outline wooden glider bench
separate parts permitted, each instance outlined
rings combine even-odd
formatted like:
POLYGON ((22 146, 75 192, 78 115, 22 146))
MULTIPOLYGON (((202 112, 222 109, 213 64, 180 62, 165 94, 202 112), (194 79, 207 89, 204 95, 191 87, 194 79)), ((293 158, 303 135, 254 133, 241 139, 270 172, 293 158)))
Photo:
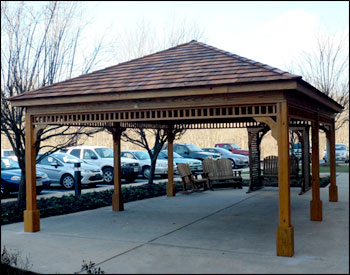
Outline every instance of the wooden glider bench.
MULTIPOLYGON (((264 178, 278 178, 278 157, 276 156, 269 156, 264 158, 263 163, 263 175, 261 176, 262 180, 264 178)), ((296 156, 292 155, 290 157, 290 178, 293 178, 298 179, 299 169, 298 163, 298 159, 296 156)))
POLYGON ((188 194, 188 193, 204 191, 204 190, 211 189, 211 187, 207 178, 198 179, 197 176, 193 175, 188 163, 180 163, 177 165, 177 169, 181 177, 183 186, 183 190, 182 193, 188 194), (189 185, 193 188, 189 191, 186 190, 187 185, 189 185), (203 185, 203 190, 199 190, 201 185, 203 185))
POLYGON ((212 187, 212 182, 216 181, 220 182, 221 181, 231 182, 234 188, 242 188, 242 180, 241 171, 233 171, 232 168, 232 163, 229 159, 223 158, 216 160, 210 159, 212 158, 208 158, 202 161, 204 176, 208 178, 209 182, 209 183, 212 187))

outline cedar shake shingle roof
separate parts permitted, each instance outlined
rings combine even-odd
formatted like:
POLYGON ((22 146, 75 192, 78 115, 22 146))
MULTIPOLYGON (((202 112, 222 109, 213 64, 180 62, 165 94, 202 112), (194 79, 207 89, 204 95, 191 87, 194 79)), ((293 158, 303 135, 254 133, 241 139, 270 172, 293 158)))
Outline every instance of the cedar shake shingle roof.
POLYGON ((299 79, 301 77, 243 57, 239 56, 193 40, 187 43, 162 51, 100 70, 32 91, 23 94, 12 98, 10 100, 23 99, 30 99, 46 97, 81 95, 107 93, 117 93, 129 91, 152 90, 172 88, 179 88, 221 85, 254 82, 261 82, 277 80, 282 80, 299 79))

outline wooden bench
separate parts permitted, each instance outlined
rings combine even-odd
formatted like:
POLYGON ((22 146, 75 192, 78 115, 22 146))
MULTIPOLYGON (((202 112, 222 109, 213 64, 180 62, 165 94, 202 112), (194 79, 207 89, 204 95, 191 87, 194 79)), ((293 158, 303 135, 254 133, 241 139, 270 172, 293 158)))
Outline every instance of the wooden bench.
POLYGON ((207 178, 204 178, 200 179, 196 177, 199 175, 194 176, 190 168, 188 163, 180 163, 177 165, 177 169, 181 177, 183 186, 183 190, 182 193, 190 193, 195 191, 197 192, 201 191, 200 189, 200 185, 203 185, 203 190, 212 189, 207 178), (187 185, 189 185, 193 188, 188 192, 187 189, 187 185))
POLYGON ((212 186, 212 182, 217 181, 225 181, 232 182, 234 188, 239 187, 237 188, 242 188, 242 182, 241 171, 234 171, 233 173, 232 166, 232 162, 228 159, 223 158, 216 160, 210 159, 212 158, 208 158, 202 161, 204 176, 208 178, 210 186, 212 186))
MULTIPOLYGON (((263 163, 263 173, 262 178, 266 177, 267 178, 278 178, 278 157, 276 156, 269 156, 264 158, 263 163)), ((299 161, 297 157, 291 154, 290 159, 290 177, 298 179, 299 169, 298 163, 299 161)))

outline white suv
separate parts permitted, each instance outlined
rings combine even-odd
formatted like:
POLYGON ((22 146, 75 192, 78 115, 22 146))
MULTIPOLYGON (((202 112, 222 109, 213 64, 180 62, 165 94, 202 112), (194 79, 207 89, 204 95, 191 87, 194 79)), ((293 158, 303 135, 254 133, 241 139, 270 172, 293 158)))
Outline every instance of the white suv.
MULTIPOLYGON (((68 153, 79 158, 92 165, 98 166, 103 172, 104 181, 107 183, 113 183, 113 175, 114 173, 113 166, 114 168, 113 150, 110 148, 102 146, 77 146, 73 147, 69 147, 65 149, 60 150, 60 152, 68 153)), ((136 160, 132 160, 127 158, 121 157, 121 167, 122 177, 128 182, 132 182, 136 179, 140 172, 140 163, 136 160)))

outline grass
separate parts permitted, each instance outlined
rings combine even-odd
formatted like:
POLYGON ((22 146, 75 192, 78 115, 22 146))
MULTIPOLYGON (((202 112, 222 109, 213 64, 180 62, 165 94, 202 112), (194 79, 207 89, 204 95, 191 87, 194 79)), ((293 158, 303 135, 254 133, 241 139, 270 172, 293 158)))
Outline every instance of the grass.
MULTIPOLYGON (((349 163, 345 164, 336 164, 336 172, 343 173, 348 173, 349 171, 349 163)), ((325 164, 321 164, 323 165, 320 165, 320 171, 321 173, 325 173, 330 172, 330 168, 329 165, 325 164)), ((311 166, 310 169, 312 168, 312 165, 309 166, 311 166)))

